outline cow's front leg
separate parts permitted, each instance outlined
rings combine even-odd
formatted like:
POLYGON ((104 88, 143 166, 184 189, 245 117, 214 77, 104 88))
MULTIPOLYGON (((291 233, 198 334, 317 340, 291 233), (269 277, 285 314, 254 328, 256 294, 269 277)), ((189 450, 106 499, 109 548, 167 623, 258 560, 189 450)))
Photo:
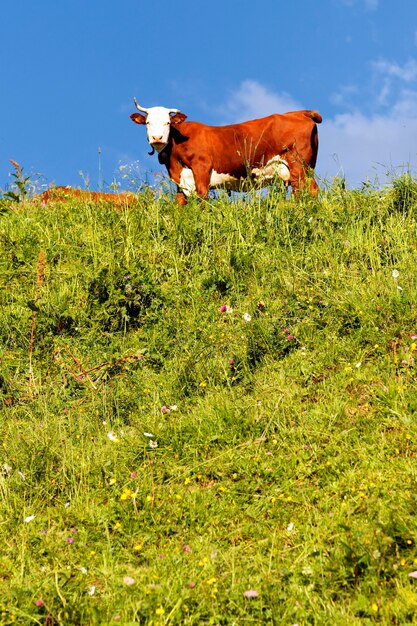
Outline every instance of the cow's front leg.
POLYGON ((186 205, 187 203, 187 199, 185 194, 181 189, 181 188, 177 186, 177 192, 176 199, 176 203, 180 205, 186 205))
POLYGON ((203 198, 207 198, 209 189, 211 172, 211 168, 198 168, 193 169, 193 173, 195 182, 195 188, 196 192, 199 196, 203 198))

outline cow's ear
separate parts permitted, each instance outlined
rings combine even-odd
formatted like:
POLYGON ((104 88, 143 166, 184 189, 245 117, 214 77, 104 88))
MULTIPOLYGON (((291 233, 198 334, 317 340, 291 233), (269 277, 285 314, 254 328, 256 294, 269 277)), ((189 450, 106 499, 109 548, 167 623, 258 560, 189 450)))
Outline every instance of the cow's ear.
POLYGON ((138 113, 134 113, 130 115, 130 117, 132 120, 134 122, 138 124, 145 124, 146 122, 146 117, 138 113))
POLYGON ((178 124, 182 122, 186 119, 187 119, 187 115, 184 114, 180 112, 179 112, 174 115, 170 117, 170 120, 171 124, 178 124))

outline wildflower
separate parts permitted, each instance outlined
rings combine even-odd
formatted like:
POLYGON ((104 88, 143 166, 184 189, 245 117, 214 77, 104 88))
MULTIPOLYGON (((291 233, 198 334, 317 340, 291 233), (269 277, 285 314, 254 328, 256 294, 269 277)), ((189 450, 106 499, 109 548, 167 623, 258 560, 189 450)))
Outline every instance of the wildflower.
POLYGON ((23 481, 27 480, 26 479, 25 475, 20 471, 18 471, 18 474, 19 476, 22 480, 23 481))
POLYGON ((120 621, 121 618, 120 615, 115 615, 113 619, 115 620, 113 621, 120 621))
POLYGON ((188 585, 189 588, 191 589, 195 588, 196 584, 194 581, 190 581, 188 585))
POLYGON ((154 435, 148 432, 144 432, 144 434, 143 432, 144 436, 150 438, 154 438, 154 435))
POLYGON ((295 523, 291 522, 290 523, 287 527, 287 531, 290 532, 294 530, 294 524, 295 523))
POLYGON ((44 604, 44 602, 42 598, 40 598, 35 601, 35 605, 38 607, 42 607, 44 604))
POLYGON ((134 471, 130 473, 130 478, 132 479, 136 479, 137 477, 137 473, 138 472, 134 471))
POLYGON ((253 589, 248 589, 250 590, 247 590, 243 593, 244 597, 250 598, 254 598, 258 597, 258 593, 257 591, 253 589))
POLYGON ((183 551, 188 553, 189 552, 191 551, 191 547, 187 544, 183 545, 183 551))
POLYGON ((363 363, 359 362, 354 366, 358 369, 361 367, 362 364, 363 363))
POLYGON ((125 576, 123 580, 124 584, 129 585, 133 585, 135 583, 135 579, 129 576, 125 576))
POLYGON ((149 446, 154 449, 158 447, 158 442, 154 440, 150 440, 149 442, 149 446))
POLYGON ((290 334, 287 335, 287 340, 292 341, 294 339, 294 335, 290 334))
POLYGON ((395 280, 396 279, 399 277, 399 271, 395 269, 392 272, 392 276, 395 280))
POLYGON ((170 413, 170 409, 166 406, 165 405, 161 407, 161 412, 164 413, 170 413))
POLYGON ((96 588, 93 584, 89 589, 88 591, 88 595, 93 596, 95 594, 96 588))
POLYGON ((108 437, 110 441, 116 441, 117 439, 117 434, 112 431, 111 431, 107 433, 107 437, 108 437))
POLYGON ((122 493, 120 497, 121 502, 122 501, 125 501, 134 496, 134 492, 129 488, 125 488, 122 493))
POLYGON ((67 537, 67 542, 68 544, 72 544, 74 542, 74 538, 70 537, 68 539, 67 537))
POLYGON ((87 569, 84 567, 80 567, 80 572, 83 574, 87 574, 87 569))
POLYGON ((162 607, 158 607, 155 611, 155 614, 158 616, 162 616, 165 612, 163 608, 162 607))
POLYGON ((36 516, 34 515, 29 515, 31 516, 27 516, 24 520, 25 523, 29 523, 34 520, 36 516))
POLYGON ((409 577, 417 579, 417 571, 413 571, 408 574, 409 577))
POLYGON ((175 412, 176 411, 178 410, 177 404, 176 406, 175 404, 170 406, 170 410, 175 412))
POLYGON ((209 585, 214 585, 217 581, 218 580, 214 577, 213 577, 209 579, 208 578, 207 583, 209 585))
POLYGON ((246 322, 250 322, 252 320, 252 316, 248 313, 246 312, 243 316, 243 320, 246 322))
POLYGON ((120 522, 116 522, 114 528, 116 530, 117 530, 121 529, 122 525, 120 522))

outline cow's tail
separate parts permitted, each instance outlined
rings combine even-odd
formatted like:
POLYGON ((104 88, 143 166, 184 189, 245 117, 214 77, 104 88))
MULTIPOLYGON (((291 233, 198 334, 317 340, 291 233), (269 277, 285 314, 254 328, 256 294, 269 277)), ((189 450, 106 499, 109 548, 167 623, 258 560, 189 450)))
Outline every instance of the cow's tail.
POLYGON ((312 111, 308 111, 308 114, 311 119, 316 123, 321 123, 322 121, 322 117, 318 111, 316 110, 310 110, 312 111))

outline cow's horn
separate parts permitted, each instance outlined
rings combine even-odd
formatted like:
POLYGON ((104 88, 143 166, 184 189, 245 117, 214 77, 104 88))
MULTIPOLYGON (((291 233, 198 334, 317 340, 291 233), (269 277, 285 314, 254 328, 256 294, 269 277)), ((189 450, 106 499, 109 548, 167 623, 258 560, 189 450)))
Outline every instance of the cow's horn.
POLYGON ((140 106, 137 101, 135 97, 134 100, 134 102, 136 107, 138 110, 143 112, 148 113, 148 109, 146 109, 140 106))

